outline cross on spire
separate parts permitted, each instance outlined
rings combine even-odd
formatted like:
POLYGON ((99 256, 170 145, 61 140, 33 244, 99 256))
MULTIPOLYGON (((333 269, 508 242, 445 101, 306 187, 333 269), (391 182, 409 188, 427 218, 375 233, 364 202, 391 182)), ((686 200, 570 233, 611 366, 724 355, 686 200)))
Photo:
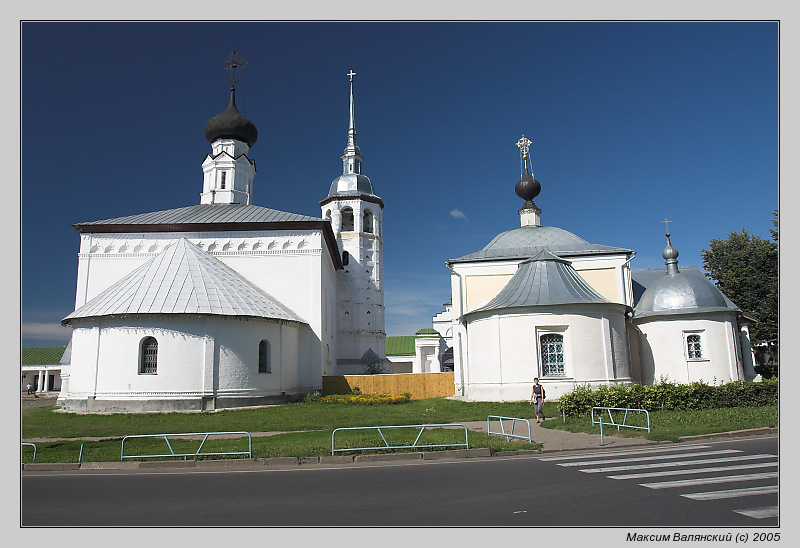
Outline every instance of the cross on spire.
POLYGON ((232 53, 222 64, 223 67, 231 72, 230 78, 229 79, 232 87, 235 87, 235 84, 239 82, 241 78, 237 78, 237 69, 240 69, 247 65, 247 61, 238 57, 235 49, 232 53))
POLYGON ((347 73, 350 79, 350 83, 354 82, 353 81, 353 76, 354 76, 357 74, 351 69, 349 73, 347 73))
POLYGON ((528 139, 523 134, 522 137, 516 144, 520 149, 524 156, 527 157, 528 155, 530 144, 533 142, 528 139))
POLYGON ((666 227, 666 235, 668 236, 670 235, 669 228, 669 223, 673 222, 675 221, 669 221, 666 217, 663 222, 662 220, 661 223, 664 223, 666 227))

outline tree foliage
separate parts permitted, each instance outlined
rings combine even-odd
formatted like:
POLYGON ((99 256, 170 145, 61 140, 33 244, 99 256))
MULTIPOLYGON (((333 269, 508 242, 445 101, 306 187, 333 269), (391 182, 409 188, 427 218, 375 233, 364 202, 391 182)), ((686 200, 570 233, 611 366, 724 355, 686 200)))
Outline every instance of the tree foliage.
MULTIPOLYGON (((758 321, 749 326, 751 337, 756 343, 778 339, 778 283, 779 271, 777 243, 755 235, 751 235, 743 228, 740 232, 731 232, 726 240, 712 240, 708 250, 701 251, 706 275, 713 280, 718 288, 739 307, 743 314, 758 321)), ((777 209, 774 222, 773 238, 777 240, 777 209)))

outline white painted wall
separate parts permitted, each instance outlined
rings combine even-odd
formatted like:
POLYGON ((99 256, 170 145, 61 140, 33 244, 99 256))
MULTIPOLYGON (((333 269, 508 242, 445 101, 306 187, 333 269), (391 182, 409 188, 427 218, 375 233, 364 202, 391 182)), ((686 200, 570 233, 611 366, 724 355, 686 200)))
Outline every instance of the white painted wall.
POLYGON ((736 325, 734 314, 726 312, 717 313, 677 315, 669 317, 655 316, 634 320, 634 324, 638 331, 639 353, 643 384, 651 384, 659 382, 663 375, 668 381, 683 383, 702 381, 709 384, 729 382, 735 380, 744 380, 737 357, 737 343, 735 339, 740 334, 732 327, 736 325), (704 342, 704 357, 700 360, 690 360, 687 356, 684 336, 685 332, 700 332, 704 342))
POLYGON ((60 400, 78 400, 93 397, 112 400, 177 399, 207 396, 260 396, 298 393, 304 364, 300 363, 300 347, 304 334, 311 331, 301 324, 219 316, 144 315, 139 317, 79 320, 74 323, 68 394, 62 393, 60 400), (158 365, 156 374, 140 374, 139 369, 140 342, 150 335, 158 340, 158 365), (270 340, 272 373, 258 373, 258 345, 262 339, 270 340))
POLYGON ((105 234, 94 233, 81 235, 76 297, 76 308, 81 306, 153 257, 180 238, 185 238, 228 265, 255 285, 285 305, 308 323, 312 332, 302 335, 298 361, 311 366, 298 373, 297 385, 316 389, 320 388, 323 371, 330 375, 330 359, 326 360, 326 351, 332 356, 336 355, 336 331, 335 302, 337 291, 336 271, 321 230, 297 231, 254 231, 105 234), (323 310, 328 314, 328 320, 323 327, 323 310))
MULTIPOLYGON (((550 313, 511 311, 475 317, 468 322, 464 382, 464 395, 470 399, 487 401, 520 400, 529 398, 533 378, 538 376, 545 387, 549 398, 555 398, 572 390, 575 384, 606 385, 617 383, 630 384, 630 366, 627 356, 624 311, 622 306, 610 305, 594 307, 565 306, 552 308, 550 313), (552 331, 564 335, 565 377, 553 378, 544 377, 541 371, 538 338, 539 333, 552 331)), ((456 385, 458 389, 461 371, 456 370, 456 385)))

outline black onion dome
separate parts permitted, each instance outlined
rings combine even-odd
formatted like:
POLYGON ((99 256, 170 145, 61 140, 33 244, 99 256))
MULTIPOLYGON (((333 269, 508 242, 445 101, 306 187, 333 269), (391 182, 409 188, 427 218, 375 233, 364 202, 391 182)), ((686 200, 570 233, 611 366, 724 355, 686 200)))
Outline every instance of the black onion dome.
POLYGON ((229 104, 225 110, 211 118, 207 123, 205 127, 205 137, 211 143, 220 138, 232 138, 246 143, 251 148, 256 141, 258 136, 258 132, 254 124, 249 120, 240 114, 235 105, 234 88, 231 88, 231 94, 229 104))
POLYGON ((532 177, 527 168, 526 168, 523 176, 520 181, 517 182, 515 186, 515 193, 521 198, 527 202, 532 202, 534 198, 538 196, 541 190, 541 186, 539 182, 532 177))

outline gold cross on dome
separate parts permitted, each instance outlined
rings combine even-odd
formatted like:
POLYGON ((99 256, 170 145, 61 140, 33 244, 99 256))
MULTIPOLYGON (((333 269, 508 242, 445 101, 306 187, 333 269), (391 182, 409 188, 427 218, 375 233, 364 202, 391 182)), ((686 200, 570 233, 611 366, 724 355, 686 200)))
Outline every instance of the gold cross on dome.
POLYGON ((235 49, 230 56, 224 62, 223 60, 222 66, 227 70, 231 70, 230 82, 232 86, 236 86, 234 85, 241 80, 237 76, 237 69, 240 69, 247 65, 247 61, 238 57, 235 49))
POLYGON ((673 222, 675 221, 669 221, 666 217, 663 222, 662 220, 661 223, 664 223, 666 227, 666 234, 669 235, 669 223, 673 222))
POLYGON ((347 74, 350 78, 350 81, 352 84, 353 80, 353 76, 354 76, 357 74, 351 69, 349 73, 347 74))
POLYGON ((533 142, 528 139, 523 134, 522 137, 516 144, 520 149, 524 156, 527 157, 530 145, 533 142))

